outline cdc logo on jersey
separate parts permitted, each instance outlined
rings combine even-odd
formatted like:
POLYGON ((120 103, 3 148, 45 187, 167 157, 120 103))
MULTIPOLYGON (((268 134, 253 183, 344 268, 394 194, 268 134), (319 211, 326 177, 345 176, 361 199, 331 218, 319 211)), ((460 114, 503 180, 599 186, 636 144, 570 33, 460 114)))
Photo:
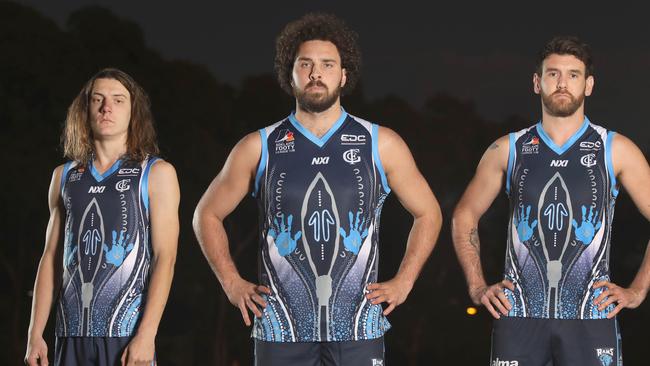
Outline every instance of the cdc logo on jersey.
POLYGON ((341 134, 341 144, 344 145, 365 145, 366 141, 366 135, 341 134))

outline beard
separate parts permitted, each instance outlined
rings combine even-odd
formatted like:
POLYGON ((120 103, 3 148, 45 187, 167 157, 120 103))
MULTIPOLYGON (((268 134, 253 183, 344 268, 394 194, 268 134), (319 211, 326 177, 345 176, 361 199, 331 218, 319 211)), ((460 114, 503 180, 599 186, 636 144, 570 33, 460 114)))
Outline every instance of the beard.
POLYGON ((302 109, 310 113, 320 113, 325 111, 331 107, 338 99, 341 93, 341 87, 337 86, 330 94, 326 85, 319 81, 310 81, 302 91, 294 86, 293 91, 294 95, 296 98, 298 106, 302 109), (324 88, 324 91, 312 92, 307 91, 310 87, 317 86, 324 88))
POLYGON ((580 107, 583 104, 585 96, 584 92, 577 97, 575 97, 567 91, 559 91, 559 90, 549 95, 545 94, 542 90, 541 95, 542 103, 549 114, 554 117, 567 117, 573 115, 580 107), (569 96, 570 100, 568 101, 564 100, 556 101, 553 96, 563 94, 569 96))

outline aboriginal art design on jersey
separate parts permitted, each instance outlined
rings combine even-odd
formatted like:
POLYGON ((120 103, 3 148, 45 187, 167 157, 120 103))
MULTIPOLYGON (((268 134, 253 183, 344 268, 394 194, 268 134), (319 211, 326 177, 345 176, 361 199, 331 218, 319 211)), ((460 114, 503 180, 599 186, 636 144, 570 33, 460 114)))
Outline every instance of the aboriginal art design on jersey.
POLYGON ((255 182, 255 195, 259 202, 261 239, 259 257, 260 282, 272 291, 262 318, 255 320, 253 337, 265 341, 290 342, 341 341, 381 338, 390 325, 382 314, 382 306, 370 304, 365 297, 367 284, 377 281, 379 219, 383 203, 390 191, 379 157, 377 145, 378 126, 350 115, 342 110, 342 115, 323 137, 315 137, 297 121, 294 115, 259 131, 262 139, 262 154, 255 182))
POLYGON ((151 256, 148 187, 148 176, 151 165, 158 159, 151 158, 139 163, 119 160, 108 170, 101 175, 92 164, 80 165, 75 162, 65 164, 61 184, 63 201, 66 212, 64 239, 63 280, 56 311, 56 335, 60 337, 123 337, 132 335, 141 315, 145 300, 151 256))
POLYGON ((541 123, 509 135, 510 147, 506 188, 510 201, 510 217, 504 277, 515 284, 515 291, 506 290, 506 295, 513 305, 510 316, 538 318, 577 319, 604 319, 614 306, 599 311, 593 302, 603 290, 593 288, 594 283, 609 279, 609 258, 611 231, 615 200, 618 192, 611 161, 611 140, 614 133, 592 123, 586 118, 581 127, 563 146, 557 146, 543 130, 541 123))

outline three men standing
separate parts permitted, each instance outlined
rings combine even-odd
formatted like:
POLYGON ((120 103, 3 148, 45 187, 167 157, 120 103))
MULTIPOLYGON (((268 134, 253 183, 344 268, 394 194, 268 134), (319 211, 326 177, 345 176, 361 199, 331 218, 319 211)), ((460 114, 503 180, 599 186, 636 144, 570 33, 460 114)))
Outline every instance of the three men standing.
MULTIPOLYGON (((231 303, 239 308, 244 322, 253 326, 256 365, 336 365, 383 364, 384 357, 383 335, 391 327, 385 316, 405 301, 436 242, 442 220, 439 205, 416 165, 406 143, 393 131, 349 114, 341 107, 341 96, 353 89, 360 73, 361 57, 355 33, 334 15, 310 14, 287 25, 277 39, 275 66, 280 87, 295 98, 296 108, 286 118, 248 135, 238 143, 196 207, 193 224, 199 243, 231 303), (231 257, 223 221, 251 190, 259 205, 259 280, 253 283, 240 276, 231 257), (379 232, 382 205, 392 191, 414 219, 401 267, 393 279, 378 284, 379 232)), ((594 80, 590 49, 575 37, 556 37, 543 48, 533 80, 534 91, 541 96, 542 118, 538 124, 500 138, 487 149, 453 216, 453 242, 466 275, 472 300, 485 306, 495 318, 491 362, 516 362, 521 365, 596 365, 623 364, 616 315, 622 308, 635 308, 645 299, 650 283, 650 255, 647 251, 642 266, 629 289, 609 282, 609 255, 614 205, 620 186, 626 189, 643 215, 650 220, 650 168, 641 151, 627 138, 592 123, 584 114, 584 99, 592 93, 594 80), (504 280, 489 287, 483 277, 479 252, 478 221, 504 186, 511 203, 504 280)), ((59 278, 63 280, 57 308, 55 363, 62 365, 89 364, 149 364, 154 361, 154 339, 170 287, 177 245, 179 188, 173 166, 155 157, 158 153, 147 96, 132 78, 119 70, 104 69, 89 81, 70 107, 64 137, 67 163, 55 169, 49 192, 50 217, 45 248, 36 279, 26 361, 30 365, 47 363, 47 347, 42 336, 59 278)))

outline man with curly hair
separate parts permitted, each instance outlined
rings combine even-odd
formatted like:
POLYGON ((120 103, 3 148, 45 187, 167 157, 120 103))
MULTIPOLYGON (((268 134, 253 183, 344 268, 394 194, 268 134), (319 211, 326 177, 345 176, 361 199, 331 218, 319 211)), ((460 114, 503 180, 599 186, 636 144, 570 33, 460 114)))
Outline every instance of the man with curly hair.
POLYGON ((254 339, 256 365, 384 365, 383 334, 391 327, 385 317, 406 299, 422 267, 434 246, 441 226, 440 208, 426 181, 420 173, 406 144, 394 131, 348 114, 341 106, 340 97, 352 89, 359 77, 361 58, 356 35, 341 19, 325 14, 309 14, 286 26, 277 40, 275 68, 281 87, 296 99, 296 110, 285 119, 244 137, 233 149, 223 168, 201 199, 195 213, 194 228, 201 247, 231 303, 240 309, 244 322, 250 326, 249 310, 255 315, 252 335, 254 339), (251 188, 260 208, 259 283, 251 283, 240 276, 230 256, 223 220, 239 203, 251 188), (377 284, 379 220, 383 202, 392 190, 415 219, 400 268, 394 279, 377 284))

